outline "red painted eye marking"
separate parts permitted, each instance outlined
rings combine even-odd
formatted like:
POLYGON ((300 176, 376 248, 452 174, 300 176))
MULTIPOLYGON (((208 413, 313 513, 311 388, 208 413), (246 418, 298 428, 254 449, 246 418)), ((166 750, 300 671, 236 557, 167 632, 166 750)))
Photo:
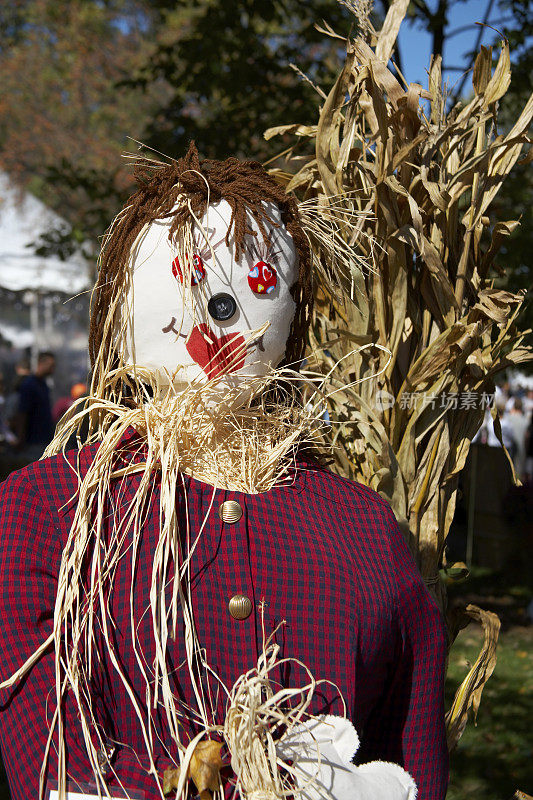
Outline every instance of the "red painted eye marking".
POLYGON ((249 270, 248 277, 248 283, 253 292, 257 294, 271 293, 275 288, 277 284, 277 273, 275 268, 270 264, 263 261, 259 261, 249 270))
MULTIPOLYGON (((191 281, 191 285, 194 286, 198 285, 205 276, 207 274, 201 258, 198 254, 193 254, 192 258, 191 281)), ((172 275, 182 283, 184 282, 183 276, 183 272, 179 263, 178 256, 172 261, 172 275)))

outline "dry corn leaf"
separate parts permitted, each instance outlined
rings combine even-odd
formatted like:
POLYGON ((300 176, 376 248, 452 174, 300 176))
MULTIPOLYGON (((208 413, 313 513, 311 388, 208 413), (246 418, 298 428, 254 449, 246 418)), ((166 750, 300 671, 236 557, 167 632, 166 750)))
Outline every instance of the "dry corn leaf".
POLYGON ((297 136, 312 137, 316 136, 317 130, 317 126, 309 126, 298 124, 290 124, 288 125, 282 125, 273 127, 266 130, 263 135, 266 140, 268 140, 278 135, 288 134, 292 134, 297 136))
MULTIPOLYGON (((524 296, 496 290, 487 277, 502 245, 518 224, 516 220, 491 222, 490 206, 528 141, 526 132, 533 116, 533 96, 517 114, 516 122, 506 136, 492 136, 498 113, 497 100, 506 94, 510 77, 509 47, 505 41, 494 69, 490 48, 481 48, 473 72, 474 97, 450 109, 444 99, 440 57, 432 58, 427 92, 415 83, 404 88, 386 64, 407 2, 398 0, 392 4, 375 49, 362 39, 346 40, 347 58, 320 114, 316 140, 316 161, 302 165, 288 157, 295 174, 290 184, 305 197, 320 196, 345 205, 355 212, 372 212, 362 225, 348 224, 341 230, 349 245, 368 257, 370 240, 378 243, 372 253, 374 270, 365 275, 350 267, 350 280, 326 289, 315 318, 312 331, 313 367, 324 374, 333 369, 329 435, 338 471, 373 486, 387 498, 403 524, 427 585, 444 608, 443 589, 438 576, 445 541, 453 518, 459 474, 485 411, 480 399, 494 392, 494 376, 503 369, 532 359, 525 332, 520 332, 517 317, 524 296), (370 340, 390 347, 390 364, 382 353, 367 347, 370 340), (461 406, 462 397, 475 397, 475 407, 461 406), (430 118, 419 99, 430 98, 430 118), (376 404, 380 390, 387 402, 376 404), (348 390, 341 387, 347 380, 355 383, 348 390), (334 364, 341 358, 338 374, 334 364)), ((462 700, 467 705, 479 700, 475 682, 463 685, 462 700)), ((457 736, 464 722, 461 713, 453 719, 457 736)), ((328 259, 315 247, 315 259, 328 259)))
POLYGON ((473 305, 473 309, 480 310, 486 316, 494 320, 497 324, 501 324, 505 323, 509 316, 511 305, 515 304, 520 301, 515 294, 501 290, 497 290, 489 287, 481 291, 478 296, 478 301, 473 305))
POLYGON ((482 257, 480 268, 481 275, 485 276, 493 261, 503 244, 506 238, 512 234, 515 229, 519 226, 520 222, 516 220, 505 221, 495 223, 492 233, 490 245, 482 257))
POLYGON ((477 56, 474 65, 472 78, 474 90, 477 95, 483 95, 490 81, 492 69, 492 48, 490 47, 481 46, 480 51, 477 56))
POLYGON ((505 40, 502 44, 501 52, 494 73, 490 79, 484 91, 484 105, 489 106, 496 102, 506 93, 511 81, 510 54, 509 43, 505 40))
POLYGON ((388 100, 395 109, 397 107, 399 99, 405 96, 405 91, 399 82, 387 68, 383 61, 378 58, 370 46, 363 39, 358 38, 353 43, 353 47, 358 60, 363 66, 372 64, 374 78, 381 89, 386 95, 388 100))
POLYGON ((477 714, 483 689, 493 671, 496 664, 496 651, 500 627, 500 621, 496 614, 481 609, 475 605, 469 604, 459 617, 453 620, 453 626, 457 630, 474 620, 481 624, 484 635, 484 640, 482 648, 475 662, 457 691, 451 708, 446 717, 448 750, 453 750, 461 736, 467 721, 469 709, 472 708, 475 720, 477 714))
POLYGON ((378 39, 375 51, 377 58, 387 63, 391 57, 401 24, 406 14, 409 4, 409 0, 394 0, 390 4, 381 30, 378 39))
POLYGON ((339 133, 342 115, 341 108, 345 101, 345 97, 354 59, 354 53, 353 48, 349 47, 344 67, 328 96, 319 118, 316 140, 316 157, 319 174, 324 186, 326 196, 334 196, 343 191, 343 187, 336 184, 336 168, 339 151, 339 133))

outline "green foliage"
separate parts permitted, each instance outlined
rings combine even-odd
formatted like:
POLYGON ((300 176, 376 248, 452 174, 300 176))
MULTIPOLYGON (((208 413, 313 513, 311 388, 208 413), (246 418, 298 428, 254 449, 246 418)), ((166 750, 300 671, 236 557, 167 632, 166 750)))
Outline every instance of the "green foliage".
MULTIPOLYGON (((69 236, 75 242, 84 241, 86 252, 95 254, 100 237, 132 188, 131 171, 119 154, 137 149, 130 136, 172 157, 182 154, 193 137, 204 157, 244 156, 267 160, 275 151, 262 132, 291 118, 297 124, 310 119, 318 99, 315 88, 289 65, 293 64, 328 92, 341 59, 342 42, 322 36, 314 27, 324 19, 341 35, 349 34, 354 17, 336 0, 244 0, 240 4, 219 0, 31 0, 14 0, 0 5, 0 168, 8 171, 22 188, 28 188, 64 217, 68 226, 35 245, 67 253, 69 236)), ((518 166, 495 203, 496 219, 522 219, 522 225, 505 244, 506 271, 513 290, 530 284, 532 194, 530 169, 518 166)), ((501 0, 500 5, 511 20, 505 31, 515 51, 512 86, 504 102, 501 118, 511 120, 531 77, 532 56, 527 46, 532 29, 527 0, 501 0)), ((448 32, 454 6, 463 0, 440 0, 436 5, 414 0, 409 12, 434 39, 435 53, 448 32)), ((384 14, 391 2, 384 0, 376 5, 377 14, 384 14)), ((299 140, 300 151, 309 143, 299 140)))
POLYGON ((69 234, 74 241, 84 241, 88 253, 97 251, 99 238, 132 189, 131 170, 119 154, 138 148, 129 136, 174 157, 184 152, 191 138, 195 138, 203 157, 224 157, 231 154, 265 159, 270 152, 262 130, 281 119, 288 107, 296 120, 305 118, 316 104, 316 90, 289 66, 291 61, 327 83, 331 81, 338 59, 335 43, 318 34, 312 24, 323 16, 348 28, 346 9, 324 0, 305 3, 294 0, 264 0, 234 4, 219 0, 184 1, 179 4, 154 0, 20 0, 0 10, 0 30, 4 44, 0 52, 0 164, 23 189, 28 188, 64 217, 68 225, 35 245, 67 253, 69 234))
POLYGON ((238 4, 217 0, 186 0, 180 3, 156 3, 162 16, 154 32, 153 48, 145 62, 132 77, 130 84, 145 88, 160 80, 170 88, 167 100, 147 128, 145 138, 150 145, 172 156, 183 153, 190 139, 194 138, 203 157, 224 158, 229 154, 263 159, 271 153, 262 135, 267 127, 281 123, 290 108, 292 120, 303 121, 316 103, 316 91, 289 67, 294 63, 314 80, 318 78, 329 85, 336 70, 338 59, 336 43, 326 39, 316 31, 313 24, 324 16, 347 32, 349 28, 348 13, 343 7, 327 0, 315 0, 305 3, 300 0, 246 0, 238 4))
POLYGON ((97 236, 102 234, 131 185, 129 170, 121 161, 120 154, 128 145, 127 135, 139 136, 154 108, 154 92, 141 93, 117 86, 135 68, 142 53, 142 31, 145 17, 138 3, 103 3, 98 0, 27 0, 16 5, 12 13, 4 9, 0 17, 0 28, 8 44, 0 52, 0 169, 7 171, 21 188, 31 190, 50 207, 61 214, 76 239, 89 237, 96 250, 97 236))

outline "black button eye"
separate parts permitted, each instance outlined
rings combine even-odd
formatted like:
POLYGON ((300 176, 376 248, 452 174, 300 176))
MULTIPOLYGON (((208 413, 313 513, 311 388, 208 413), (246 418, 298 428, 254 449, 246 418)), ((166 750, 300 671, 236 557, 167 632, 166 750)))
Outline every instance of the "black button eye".
POLYGON ((237 309, 237 305, 235 300, 230 294, 221 293, 213 296, 208 302, 208 312, 213 319, 219 321, 225 321, 231 318, 235 313, 237 309))

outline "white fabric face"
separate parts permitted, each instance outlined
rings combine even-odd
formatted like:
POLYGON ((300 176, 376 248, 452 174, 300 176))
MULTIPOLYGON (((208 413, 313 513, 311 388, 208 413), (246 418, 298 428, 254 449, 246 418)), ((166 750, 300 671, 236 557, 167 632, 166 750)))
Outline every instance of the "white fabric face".
POLYGON ((132 311, 132 328, 126 343, 126 363, 158 371, 163 382, 168 383, 170 375, 177 390, 194 381, 201 383, 221 376, 220 384, 239 387, 247 378, 264 376, 282 360, 296 307, 290 291, 297 278, 297 254, 292 238, 282 223, 279 209, 273 204, 264 204, 267 215, 280 227, 267 225, 270 242, 266 245, 254 219, 248 214, 248 225, 256 232, 256 236, 247 236, 245 252, 237 263, 234 256, 233 230, 228 247, 225 239, 231 216, 231 206, 224 200, 209 206, 204 217, 193 231, 195 243, 191 265, 181 265, 176 246, 168 240, 170 219, 157 220, 144 227, 132 250, 133 282, 128 301, 132 311))

